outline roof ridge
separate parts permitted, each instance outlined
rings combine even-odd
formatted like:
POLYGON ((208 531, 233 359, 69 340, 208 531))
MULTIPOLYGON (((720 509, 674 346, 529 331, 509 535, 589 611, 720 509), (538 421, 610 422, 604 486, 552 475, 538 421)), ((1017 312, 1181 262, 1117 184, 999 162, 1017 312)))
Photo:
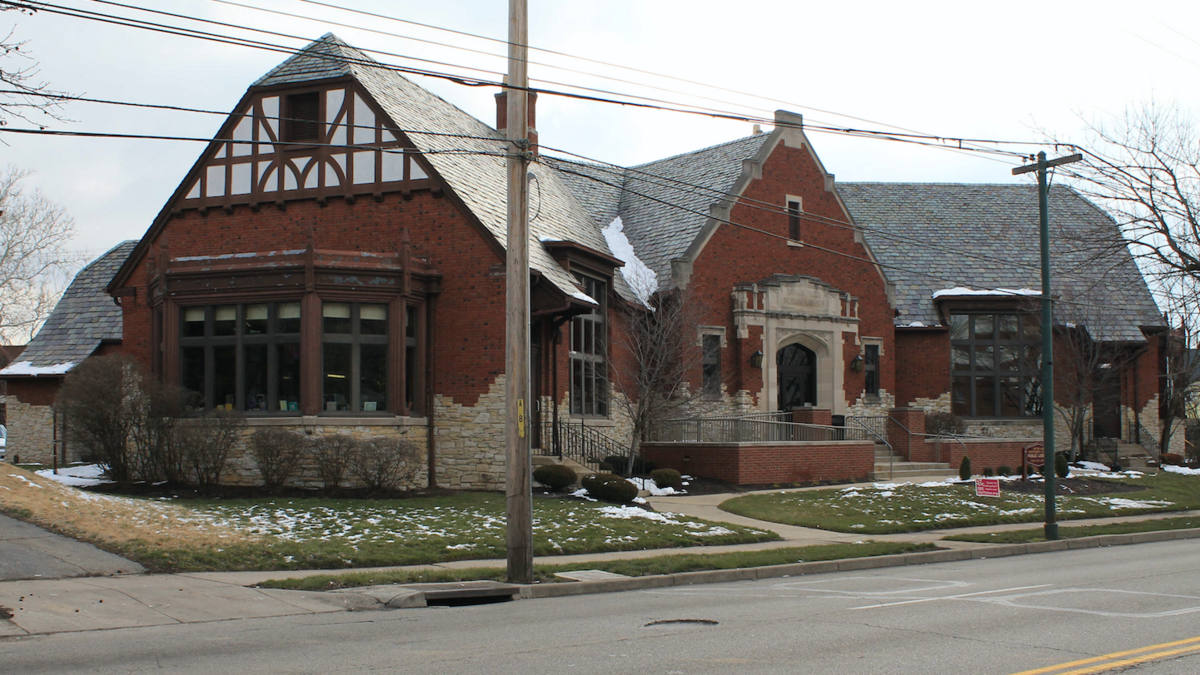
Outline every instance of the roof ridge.
POLYGON ((752 139, 769 136, 769 133, 760 133, 727 141, 698 149, 674 155, 644 163, 629 166, 623 168, 632 169, 640 169, 655 164, 683 158, 688 156, 706 152, 738 143, 745 142, 752 139))
MULTIPOLYGON (((356 66, 382 65, 378 61, 347 43, 332 32, 327 33, 296 51, 251 84, 251 88, 261 86, 274 78, 286 75, 290 66, 303 59, 318 59, 332 70, 339 67, 344 70, 344 75, 356 75, 354 71, 356 66), (325 54, 317 52, 322 47, 327 47, 342 53, 338 54, 325 54), (355 63, 351 61, 358 61, 362 63, 355 63)), ((327 75, 316 79, 328 79, 327 75)))

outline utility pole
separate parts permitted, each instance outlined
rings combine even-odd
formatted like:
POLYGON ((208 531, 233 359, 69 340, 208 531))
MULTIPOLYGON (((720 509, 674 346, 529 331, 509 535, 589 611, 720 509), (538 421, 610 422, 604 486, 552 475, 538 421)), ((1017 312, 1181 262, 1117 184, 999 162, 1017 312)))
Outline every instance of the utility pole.
POLYGON ((511 583, 533 583, 532 510, 529 414, 530 382, 530 322, 527 164, 529 160, 527 76, 527 0, 510 0, 509 33, 509 67, 506 135, 508 142, 507 174, 508 178, 506 283, 506 407, 505 430, 506 454, 507 578, 511 583))
POLYGON ((1042 290, 1042 316, 1041 323, 1042 345, 1042 379, 1044 454, 1043 476, 1045 483, 1045 514, 1044 535, 1047 540, 1058 540, 1058 525, 1056 519, 1056 478, 1053 376, 1053 331, 1051 297, 1047 169, 1056 166, 1081 161, 1083 156, 1076 154, 1047 161, 1046 154, 1043 150, 1037 154, 1037 163, 1013 169, 1011 174, 1018 175, 1036 171, 1038 180, 1042 290))

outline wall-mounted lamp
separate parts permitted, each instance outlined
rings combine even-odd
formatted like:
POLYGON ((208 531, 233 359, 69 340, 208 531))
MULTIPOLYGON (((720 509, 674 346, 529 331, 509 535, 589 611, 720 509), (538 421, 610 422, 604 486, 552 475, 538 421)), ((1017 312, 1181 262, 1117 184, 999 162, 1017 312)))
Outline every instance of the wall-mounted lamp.
POLYGON ((760 350, 755 352, 750 356, 750 360, 749 362, 752 367, 761 369, 763 364, 763 352, 760 350))
POLYGON ((857 373, 862 371, 864 364, 864 360, 861 355, 857 355, 850 363, 850 368, 853 372, 857 373))

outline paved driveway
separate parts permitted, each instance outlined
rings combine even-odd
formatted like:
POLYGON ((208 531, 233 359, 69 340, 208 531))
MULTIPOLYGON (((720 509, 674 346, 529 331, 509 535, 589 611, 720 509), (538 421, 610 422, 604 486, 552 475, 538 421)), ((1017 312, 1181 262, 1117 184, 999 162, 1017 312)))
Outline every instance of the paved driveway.
POLYGON ((140 573, 144 571, 141 565, 84 543, 52 533, 38 527, 4 516, 0 514, 0 581, 32 579, 56 579, 86 576, 140 573))

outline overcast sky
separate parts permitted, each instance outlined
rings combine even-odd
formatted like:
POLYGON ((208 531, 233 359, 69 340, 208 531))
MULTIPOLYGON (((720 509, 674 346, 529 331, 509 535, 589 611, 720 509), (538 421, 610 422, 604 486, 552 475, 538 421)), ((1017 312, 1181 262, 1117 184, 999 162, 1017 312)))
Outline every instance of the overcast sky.
MULTIPOLYGON (((898 128, 945 136, 1025 141, 1040 140, 1039 128, 1077 136, 1084 118, 1103 122, 1150 98, 1198 110, 1200 67, 1200 2, 853 2, 658 0, 529 0, 531 45, 593 61, 533 51, 529 74, 547 90, 579 85, 769 118, 776 107, 803 113, 808 123, 888 130, 898 128)), ((58 90, 91 97, 229 111, 254 80, 287 57, 280 53, 156 33, 40 12, 33 17, 0 13, 41 65, 41 78, 58 90)), ((30 181, 68 209, 78 222, 77 248, 95 255, 123 240, 140 237, 204 148, 198 143, 4 135, 3 162, 37 172, 30 181)), ((373 55, 381 61, 494 80, 506 67, 503 58, 464 51, 461 47, 503 55, 502 44, 316 6, 301 0, 236 0, 251 5, 312 18, 292 18, 239 7, 217 0, 125 0, 129 4, 304 37, 302 41, 146 14, 89 0, 56 0, 67 6, 261 40, 296 48, 330 30, 355 46, 404 56, 373 55), (431 59, 453 65, 424 64, 403 57, 431 59), (447 43, 446 48, 408 38, 447 43)), ((751 123, 542 96, 537 107, 541 143, 607 162, 635 164, 750 135, 751 123)), ((823 133, 809 133, 826 167, 841 181, 1011 182, 1016 160, 823 133)), ((507 37, 506 0, 327 0, 337 5, 495 38, 507 37)), ((72 102, 64 112, 71 122, 46 122, 51 129, 212 137, 224 119, 220 116, 127 108, 72 102)), ((414 76, 419 83, 494 126, 494 89, 414 76)))

